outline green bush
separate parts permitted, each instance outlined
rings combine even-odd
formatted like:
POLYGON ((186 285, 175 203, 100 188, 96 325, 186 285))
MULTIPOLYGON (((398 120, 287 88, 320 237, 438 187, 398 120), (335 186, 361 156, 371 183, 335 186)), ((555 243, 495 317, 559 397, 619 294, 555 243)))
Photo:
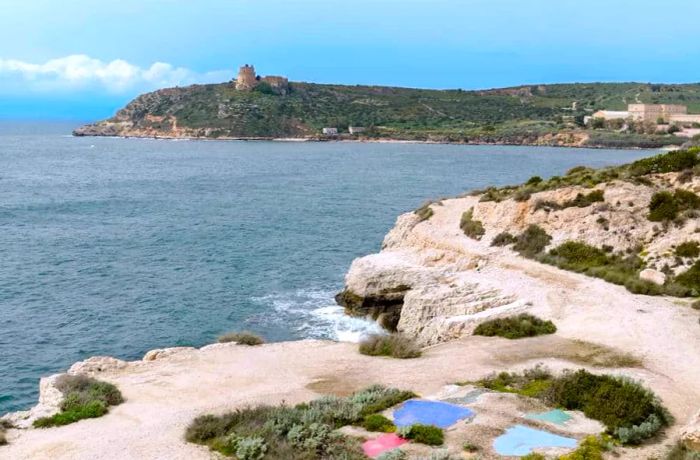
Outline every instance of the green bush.
POLYGON ((502 232, 495 236, 491 243, 491 246, 506 246, 512 244, 516 242, 516 237, 511 234, 507 232, 502 232))
POLYGON ((582 369, 575 372, 568 371, 555 378, 545 369, 537 367, 521 374, 502 372, 479 381, 480 385, 495 391, 511 392, 538 398, 550 405, 570 410, 580 410, 588 417, 599 421, 605 425, 608 433, 625 443, 636 444, 653 436, 670 423, 671 419, 669 414, 653 393, 638 383, 626 378, 607 375, 596 375, 582 369))
POLYGON ((62 375, 56 382, 56 387, 64 396, 60 406, 61 411, 53 416, 39 418, 33 422, 34 427, 43 428, 66 425, 83 419, 100 417, 106 414, 109 406, 117 405, 123 403, 123 398, 117 387, 112 384, 84 376, 62 375))
POLYGON ((688 241, 680 244, 675 250, 675 254, 679 257, 685 257, 694 258, 700 256, 700 243, 693 241, 688 241))
POLYGON ((592 436, 592 435, 585 438, 579 445, 577 449, 570 453, 559 457, 558 460, 603 460, 603 453, 612 449, 613 445, 612 439, 607 435, 597 436, 592 436))
POLYGON ((571 200, 564 203, 563 208, 574 207, 587 207, 596 202, 604 202, 604 192, 601 190, 596 190, 586 194, 578 193, 575 198, 571 200))
POLYGON ((678 150, 648 158, 641 159, 634 162, 629 166, 630 173, 635 176, 660 173, 677 172, 685 169, 689 169, 698 164, 698 153, 700 150, 695 148, 684 150, 678 150))
POLYGON ((361 354, 372 356, 389 356, 394 358, 405 359, 417 358, 421 356, 421 350, 414 340, 409 337, 397 333, 393 333, 389 335, 382 335, 378 334, 372 335, 361 341, 359 345, 359 350, 361 354))
POLYGON ((358 441, 337 432, 337 428, 349 424, 358 424, 368 419, 371 415, 415 396, 413 393, 373 386, 345 398, 330 396, 292 407, 284 406, 261 406, 243 409, 217 416, 205 415, 196 418, 187 428, 184 438, 189 442, 205 445, 222 454, 242 459, 256 460, 260 458, 298 459, 335 458, 350 460, 365 459, 358 441))
POLYGON ((691 295, 695 296, 700 295, 700 261, 696 261, 690 268, 684 272, 676 276, 674 281, 679 284, 691 290, 691 295))
POLYGON ((667 191, 656 192, 652 197, 649 206, 649 211, 648 220, 657 222, 674 220, 678 216, 679 212, 696 209, 700 208, 700 198, 693 192, 681 189, 676 189, 673 194, 667 191))
POLYGON ((428 202, 423 205, 419 208, 414 211, 414 212, 419 218, 421 222, 429 219, 433 216, 434 212, 431 206, 432 203, 428 202))
POLYGON ((365 417, 362 423, 363 429, 364 427, 367 431, 380 432, 387 432, 387 433, 396 431, 396 427, 392 421, 386 417, 380 414, 370 414, 365 417))
POLYGON ((626 378, 592 374, 583 369, 575 372, 568 372, 553 381, 544 399, 553 404, 571 410, 580 410, 588 417, 602 422, 606 427, 608 432, 623 442, 635 444, 654 435, 661 429, 669 424, 670 416, 653 393, 638 383, 626 378))
POLYGON ((419 424, 415 424, 408 427, 403 427, 399 429, 399 435, 404 438, 412 440, 416 442, 432 446, 438 446, 444 444, 444 435, 443 430, 436 426, 419 424))
POLYGON ((471 238, 479 240, 485 232, 485 230, 481 221, 473 219, 473 207, 471 209, 463 213, 460 222, 460 227, 467 236, 471 238))
POLYGON ((247 331, 240 332, 232 332, 224 334, 218 337, 218 343, 227 343, 234 342, 240 345, 254 346, 264 344, 265 342, 263 338, 251 332, 247 331))
POLYGON ((542 182, 544 180, 539 176, 532 176, 526 183, 526 185, 536 185, 542 182))
POLYGON ((550 242, 552 238, 540 227, 533 224, 528 227, 525 231, 518 236, 513 249, 521 254, 522 256, 531 258, 541 253, 550 242))
POLYGON ((473 333, 474 335, 489 336, 497 336, 509 339, 516 339, 554 333, 557 331, 556 326, 550 321, 546 321, 528 314, 520 314, 520 315, 503 318, 499 318, 483 322, 477 326, 473 333))

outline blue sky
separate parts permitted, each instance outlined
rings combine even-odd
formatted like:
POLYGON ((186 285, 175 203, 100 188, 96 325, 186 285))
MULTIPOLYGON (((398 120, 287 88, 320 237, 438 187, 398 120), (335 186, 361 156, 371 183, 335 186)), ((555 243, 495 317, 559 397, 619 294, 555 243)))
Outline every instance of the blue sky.
POLYGON ((138 93, 164 86, 231 79, 239 63, 254 63, 261 74, 286 74, 291 80, 355 84, 374 84, 434 88, 489 88, 531 83, 593 81, 700 82, 700 51, 697 22, 700 12, 699 0, 668 0, 664 2, 641 0, 350 0, 200 0, 196 2, 173 0, 0 0, 0 117, 93 119, 108 116, 138 93))

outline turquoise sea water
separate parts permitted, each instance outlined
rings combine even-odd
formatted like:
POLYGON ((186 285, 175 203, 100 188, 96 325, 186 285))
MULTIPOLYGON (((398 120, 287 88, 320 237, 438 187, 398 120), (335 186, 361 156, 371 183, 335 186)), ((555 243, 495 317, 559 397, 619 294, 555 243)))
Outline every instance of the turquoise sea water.
POLYGON ((38 377, 66 369, 74 362, 95 354, 137 360, 149 349, 180 345, 200 346, 214 341, 217 335, 231 329, 249 328, 275 341, 311 337, 351 340, 375 325, 346 317, 333 301, 333 294, 342 288, 344 274, 354 257, 377 251, 398 214, 418 207, 425 200, 495 184, 519 183, 533 175, 552 176, 580 164, 598 166, 629 161, 650 153, 638 151, 577 150, 546 148, 388 144, 177 141, 70 137, 71 125, 2 123, 0 127, 0 413, 30 406, 37 399, 38 377))

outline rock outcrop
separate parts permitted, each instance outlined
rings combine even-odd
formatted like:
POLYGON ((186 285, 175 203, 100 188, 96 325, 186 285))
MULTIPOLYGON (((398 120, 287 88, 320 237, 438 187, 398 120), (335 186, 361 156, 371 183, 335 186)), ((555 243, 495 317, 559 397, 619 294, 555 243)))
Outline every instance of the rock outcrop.
POLYGON ((428 345, 470 334, 475 325, 484 320, 525 310, 532 304, 527 291, 493 277, 500 270, 516 263, 521 257, 511 250, 489 245, 496 236, 505 232, 516 236, 534 224, 551 236, 549 249, 570 241, 581 242, 624 258, 634 253, 645 266, 637 276, 643 281, 663 287, 669 278, 684 272, 698 257, 677 256, 675 248, 683 242, 700 242, 700 224, 693 215, 666 223, 649 221, 649 204, 654 193, 661 190, 700 191, 700 177, 692 176, 681 180, 679 172, 644 176, 643 180, 615 180, 590 187, 573 185, 497 200, 478 195, 445 200, 431 205, 432 215, 424 220, 414 212, 402 215, 385 238, 381 252, 354 260, 346 277, 346 288, 336 299, 352 313, 384 319, 384 327, 416 337, 421 344, 428 345), (460 218, 468 210, 483 228, 483 236, 478 240, 466 236, 460 228, 460 218), (594 193, 596 197, 588 202, 583 198, 594 193), (482 276, 488 270, 491 276, 482 276))
POLYGON ((38 404, 29 410, 11 413, 5 415, 0 420, 7 422, 12 426, 16 428, 30 428, 35 419, 50 416, 60 411, 60 405, 63 400, 63 394, 56 386, 57 381, 63 374, 55 374, 40 379, 38 404))

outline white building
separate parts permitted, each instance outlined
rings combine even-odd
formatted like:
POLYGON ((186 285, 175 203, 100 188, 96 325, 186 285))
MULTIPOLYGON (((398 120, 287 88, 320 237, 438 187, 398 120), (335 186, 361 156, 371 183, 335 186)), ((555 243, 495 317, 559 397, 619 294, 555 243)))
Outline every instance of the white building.
POLYGON ((324 127, 322 131, 324 135, 329 136, 339 135, 338 134, 338 128, 332 127, 324 127))

